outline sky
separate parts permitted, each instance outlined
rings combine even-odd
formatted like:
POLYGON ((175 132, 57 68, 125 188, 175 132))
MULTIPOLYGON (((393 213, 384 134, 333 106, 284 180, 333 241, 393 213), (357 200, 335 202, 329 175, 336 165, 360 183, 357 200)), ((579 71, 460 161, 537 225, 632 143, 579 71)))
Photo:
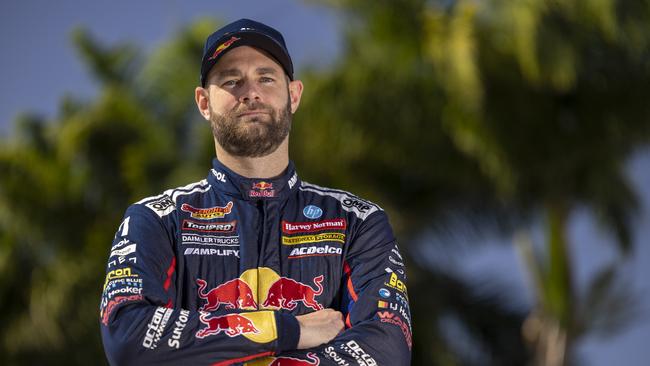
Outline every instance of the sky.
POLYGON ((324 65, 334 60, 339 51, 340 37, 338 26, 342 18, 328 7, 294 0, 255 1, 165 0, 139 0, 135 1, 117 0, 99 2, 95 1, 64 0, 60 1, 36 0, 10 0, 0 2, 0 48, 2 52, 0 59, 0 74, 2 82, 0 89, 0 134, 7 134, 16 115, 26 111, 49 117, 55 116, 61 96, 67 93, 88 98, 96 93, 95 85, 81 63, 70 41, 71 32, 76 26, 88 29, 93 37, 108 45, 120 42, 129 42, 144 48, 144 52, 153 50, 188 22, 204 17, 211 17, 226 22, 249 17, 275 27, 282 32, 298 71, 301 65, 311 64, 324 65))
MULTIPOLYGON (((318 5, 313 1, 277 0, 273 1, 143 0, 132 1, 120 0, 97 2, 74 0, 11 0, 0 2, 0 81, 0 135, 8 135, 14 116, 27 111, 50 118, 56 115, 59 101, 64 94, 90 99, 96 94, 96 86, 80 62, 70 42, 70 33, 76 27, 83 27, 104 44, 111 45, 120 42, 130 42, 150 51, 187 23, 205 16, 230 21, 245 17, 261 21, 279 29, 284 35, 300 77, 300 68, 306 65, 327 65, 335 61, 341 49, 343 17, 332 9, 318 5)), ((635 323, 614 336, 606 338, 592 337, 581 342, 577 349, 586 365, 645 365, 650 357, 650 348, 645 343, 650 337, 650 254, 650 148, 636 154, 627 166, 628 178, 641 194, 641 209, 634 232, 635 254, 625 261, 624 275, 629 285, 639 294, 641 315, 635 323)), ((484 238, 489 243, 476 250, 430 259, 433 265, 447 266, 468 279, 487 277, 501 279, 523 303, 532 303, 532 298, 523 268, 513 247, 494 242, 492 238, 484 238)), ((599 228, 594 218, 587 211, 576 211, 571 218, 570 232, 571 250, 576 266, 576 281, 581 289, 600 268, 618 257, 610 235, 599 228)))

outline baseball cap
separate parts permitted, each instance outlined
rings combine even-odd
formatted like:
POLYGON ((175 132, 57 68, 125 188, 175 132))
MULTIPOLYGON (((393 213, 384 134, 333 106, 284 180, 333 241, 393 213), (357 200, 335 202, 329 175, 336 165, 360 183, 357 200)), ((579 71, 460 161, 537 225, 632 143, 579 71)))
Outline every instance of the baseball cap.
POLYGON ((280 64, 290 79, 293 80, 293 65, 284 40, 280 32, 269 26, 249 19, 240 19, 225 26, 217 30, 208 37, 205 44, 202 59, 200 79, 201 86, 205 87, 205 83, 209 72, 219 59, 228 51, 240 46, 246 45, 261 49, 267 52, 280 64))

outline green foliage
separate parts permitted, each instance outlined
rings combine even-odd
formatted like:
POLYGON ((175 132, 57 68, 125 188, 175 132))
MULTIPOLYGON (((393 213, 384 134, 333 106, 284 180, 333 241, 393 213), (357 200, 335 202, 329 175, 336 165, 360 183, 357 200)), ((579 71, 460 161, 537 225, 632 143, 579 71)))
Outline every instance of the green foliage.
POLYGON ((98 97, 90 102, 63 99, 59 117, 50 122, 26 115, 16 122, 15 138, 7 139, 0 149, 0 296, 11 301, 1 301, 0 363, 9 365, 30 363, 63 364, 83 364, 104 359, 97 323, 99 301, 105 263, 110 241, 126 207, 133 202, 170 186, 201 179, 213 154, 207 126, 191 113, 193 89, 197 79, 189 60, 199 60, 205 34, 216 26, 215 22, 202 21, 183 31, 144 62, 133 45, 102 46, 83 30, 73 32, 73 40, 93 75, 104 86, 98 97))

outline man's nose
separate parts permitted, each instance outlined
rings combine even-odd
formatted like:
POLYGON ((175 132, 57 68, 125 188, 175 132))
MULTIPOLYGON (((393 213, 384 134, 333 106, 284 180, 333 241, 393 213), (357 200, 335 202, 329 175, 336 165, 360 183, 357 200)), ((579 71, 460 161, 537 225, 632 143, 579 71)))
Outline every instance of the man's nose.
POLYGON ((251 82, 245 82, 242 86, 240 90, 241 93, 239 97, 239 102, 243 103, 255 101, 261 101, 261 95, 258 87, 255 83, 251 82))

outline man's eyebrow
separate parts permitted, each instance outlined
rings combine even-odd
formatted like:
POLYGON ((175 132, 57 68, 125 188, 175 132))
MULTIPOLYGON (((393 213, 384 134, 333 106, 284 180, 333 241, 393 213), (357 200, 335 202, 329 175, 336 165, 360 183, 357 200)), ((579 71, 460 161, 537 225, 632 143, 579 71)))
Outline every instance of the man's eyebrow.
POLYGON ((269 67, 261 67, 256 69, 257 74, 277 74, 277 70, 275 68, 269 67))
POLYGON ((222 78, 232 76, 240 76, 241 74, 241 72, 239 70, 235 69, 227 69, 225 70, 219 71, 217 74, 218 78, 222 78))

